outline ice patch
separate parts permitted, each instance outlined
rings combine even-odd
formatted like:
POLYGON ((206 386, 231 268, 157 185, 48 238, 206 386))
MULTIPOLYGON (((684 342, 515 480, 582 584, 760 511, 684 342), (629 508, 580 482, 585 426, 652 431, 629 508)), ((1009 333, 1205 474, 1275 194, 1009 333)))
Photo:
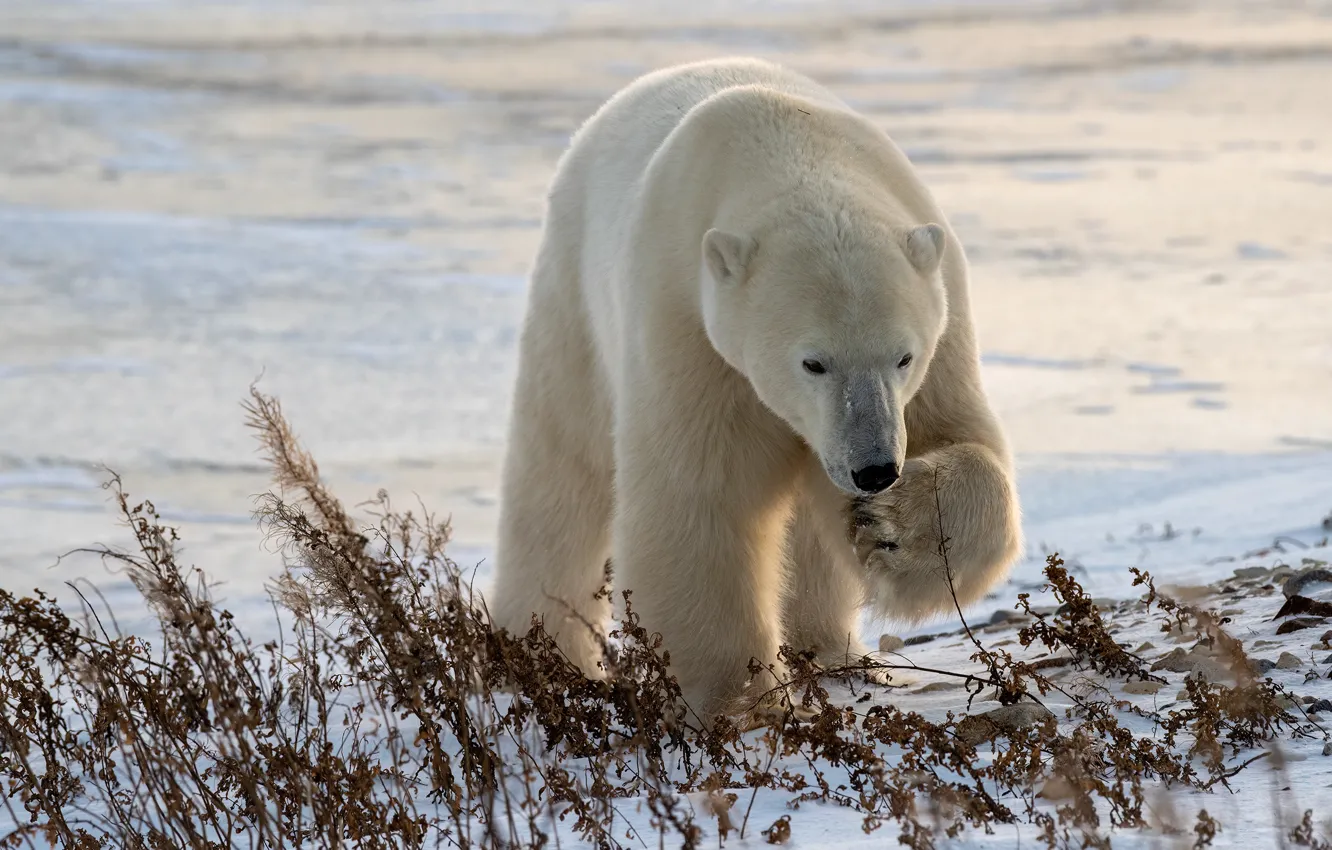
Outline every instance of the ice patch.
POLYGON ((1282 250, 1254 242, 1241 242, 1236 247, 1237 255, 1243 259, 1258 260, 1275 260, 1286 259, 1288 255, 1282 250))
POLYGON ((1157 376, 1172 376, 1180 374, 1181 370, 1177 367, 1165 365, 1140 362, 1127 363, 1125 369, 1132 373, 1139 373, 1157 376))
POLYGON ((1046 369, 1073 370, 1087 369, 1102 365, 1101 361, 1080 359, 1063 359, 1034 357, 1023 355, 999 353, 984 353, 981 358, 983 364, 1003 366, 1046 369))
POLYGON ((1225 387, 1224 383, 1218 382, 1179 380, 1154 380, 1149 385, 1133 387, 1132 392, 1142 394, 1186 393, 1207 392, 1222 392, 1225 387))
POLYGON ((54 490, 91 491, 100 489, 100 484, 87 470, 73 467, 58 467, 29 466, 0 472, 0 491, 25 490, 54 490))
POLYGON ((1136 70, 1121 75, 1115 80, 1121 89, 1137 93, 1155 94, 1178 88, 1187 80, 1188 74, 1181 68, 1162 67, 1136 70))
POLYGON ((847 76, 851 82, 897 83, 926 83, 946 81, 957 76, 955 72, 935 67, 922 66, 918 67, 872 68, 853 69, 847 76))
POLYGON ((1090 175, 1085 170, 1075 169, 1042 169, 1029 168, 1013 170, 1013 176, 1020 180, 1039 183, 1055 183, 1070 182, 1088 179, 1090 175))
POLYGON ((140 361, 118 358, 78 357, 59 360, 44 364, 24 365, 0 364, 0 379, 32 376, 46 374, 113 374, 136 377, 149 375, 156 371, 152 365, 140 361))
POLYGON ((1292 180, 1311 183, 1322 186, 1332 186, 1332 173, 1303 170, 1289 173, 1292 180))
POLYGON ((46 500, 42 499, 17 499, 1 498, 0 503, 0 508, 8 508, 35 511, 93 513, 102 512, 108 509, 105 504, 73 499, 46 500))

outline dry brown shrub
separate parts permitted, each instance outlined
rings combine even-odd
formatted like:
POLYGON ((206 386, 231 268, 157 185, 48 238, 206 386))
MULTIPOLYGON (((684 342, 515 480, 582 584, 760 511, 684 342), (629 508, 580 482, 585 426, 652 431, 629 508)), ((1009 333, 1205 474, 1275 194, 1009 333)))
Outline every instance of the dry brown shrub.
MULTIPOLYGON (((760 788, 784 793, 793 812, 813 802, 854 810, 867 833, 894 825, 903 844, 922 849, 973 830, 1018 822, 1034 823, 1048 846, 1108 847, 1107 828, 1145 826, 1144 799, 1151 785, 1205 789, 1225 782, 1237 771, 1222 758, 1308 729, 1282 707, 1281 689, 1248 676, 1231 689, 1190 679, 1188 702, 1163 714, 1135 712, 1103 694, 1090 699, 1049 678, 1050 666, 1022 663, 964 630, 975 646, 976 672, 938 671, 968 686, 967 706, 985 690, 1009 707, 1059 693, 1071 707, 1068 716, 1005 732, 982 744, 994 753, 985 761, 958 731, 960 715, 934 721, 897 707, 832 696, 827 678, 868 672, 865 665, 823 672, 803 653, 783 648, 794 706, 769 728, 743 735, 725 719, 706 731, 688 725, 660 638, 643 629, 626 594, 626 615, 605 641, 608 677, 585 680, 536 621, 524 636, 497 631, 447 550, 449 527, 429 514, 397 510, 383 492, 369 507, 374 523, 362 528, 325 485, 273 399, 253 390, 247 409, 279 488, 261 499, 255 518, 287 555, 288 567, 274 585, 281 637, 256 646, 216 604, 202 575, 178 563, 178 539, 149 502, 134 504, 115 477, 108 484, 137 542, 133 551, 96 550, 131 578, 157 621, 154 639, 119 632, 107 606, 84 599, 74 615, 41 592, 25 598, 0 590, 0 780, 15 829, 0 838, 0 846, 99 848, 546 846, 570 831, 596 846, 699 846, 706 826, 723 842, 734 836, 784 843, 800 832, 795 813, 761 829, 749 819, 760 788), (648 808, 651 836, 625 816, 639 802, 648 808), (1134 733, 1128 723, 1144 719, 1160 734, 1134 733)), ((1087 676, 1151 679, 1142 661, 1114 642, 1097 608, 1054 556, 1045 573, 1061 612, 1047 618, 1017 599, 1034 620, 1020 639, 1063 654, 1087 676)), ((1213 615, 1167 600, 1141 575, 1151 605, 1171 622, 1189 621, 1247 671, 1247 658, 1213 615)), ((1321 848, 1308 817, 1289 840, 1321 848)), ((1196 846, 1210 844, 1218 823, 1200 815, 1196 846)), ((941 568, 947 573, 947 540, 940 540, 941 568)), ((920 670, 912 664, 875 664, 870 667, 920 670)))

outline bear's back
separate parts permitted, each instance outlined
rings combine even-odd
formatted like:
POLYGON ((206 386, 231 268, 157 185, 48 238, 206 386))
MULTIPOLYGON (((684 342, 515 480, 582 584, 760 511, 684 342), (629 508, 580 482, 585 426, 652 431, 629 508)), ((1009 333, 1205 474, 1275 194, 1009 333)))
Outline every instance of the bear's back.
MULTIPOLYGON (((562 293, 580 301, 604 360, 614 362, 622 349, 625 297, 616 287, 625 251, 631 248, 650 163, 673 133, 700 105, 729 90, 758 89, 840 104, 832 95, 806 78, 774 64, 759 59, 735 58, 697 62, 646 74, 609 99, 574 135, 568 150, 562 158, 548 194, 547 233, 573 252, 568 265, 577 268, 578 291, 562 293)), ((549 280, 552 285, 572 284, 573 279, 549 280)))

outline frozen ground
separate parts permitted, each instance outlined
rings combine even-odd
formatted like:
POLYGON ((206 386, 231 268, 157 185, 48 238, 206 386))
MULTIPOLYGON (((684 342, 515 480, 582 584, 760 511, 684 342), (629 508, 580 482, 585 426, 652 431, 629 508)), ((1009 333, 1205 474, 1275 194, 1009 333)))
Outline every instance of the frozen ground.
POLYGON ((1332 2, 1154 2, 628 2, 376 3, 11 0, 0 5, 0 586, 55 586, 89 575, 116 600, 126 589, 89 557, 56 558, 77 545, 124 541, 101 483, 105 464, 180 524, 192 560, 226 582, 222 594, 256 630, 268 624, 262 584, 278 565, 250 523, 251 497, 268 486, 238 406, 253 378, 277 395, 337 489, 352 503, 381 489, 453 515, 459 561, 483 564, 493 544, 496 484, 526 267, 537 237, 544 185, 570 133, 607 95, 642 71, 675 61, 743 51, 784 61, 822 80, 881 123, 915 160, 967 244, 988 386, 1019 452, 1029 551, 1003 596, 1037 582, 1045 550, 1062 551, 1098 596, 1129 596, 1123 566, 1140 564, 1181 583, 1215 579, 1236 565, 1225 561, 1285 537, 1313 543, 1332 504, 1332 2))

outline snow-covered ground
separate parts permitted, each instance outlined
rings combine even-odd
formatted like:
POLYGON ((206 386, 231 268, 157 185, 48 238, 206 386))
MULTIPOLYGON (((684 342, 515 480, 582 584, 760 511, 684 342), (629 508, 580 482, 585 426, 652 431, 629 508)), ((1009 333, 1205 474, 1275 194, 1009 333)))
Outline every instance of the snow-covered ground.
MULTIPOLYGON (((279 564, 251 524, 252 496, 268 486, 238 405, 253 379, 279 398, 336 489, 354 503, 380 489, 453 515, 458 561, 482 564, 493 546, 497 482, 526 267, 538 234, 544 185, 570 133, 606 96, 644 70, 677 61, 743 51, 784 61, 824 81, 882 124, 916 162, 967 244, 988 386, 1018 451, 1029 553, 1000 597, 1038 584, 1045 551, 1061 551, 1097 597, 1133 597, 1124 567, 1138 564, 1173 582, 1210 582, 1242 564, 1275 562, 1324 535, 1319 521, 1332 510, 1332 64, 1332 3, 1179 2, 740 2, 414 2, 9 0, 0 5, 0 586, 15 589, 92 577, 114 602, 130 590, 88 556, 58 557, 89 542, 124 542, 102 484, 106 464, 181 526, 188 558, 226 583, 220 593, 253 631, 270 626, 263 585, 279 564), (1241 557, 1282 537, 1286 551, 1241 557)), ((1306 790, 1332 809, 1325 779, 1306 790)))

